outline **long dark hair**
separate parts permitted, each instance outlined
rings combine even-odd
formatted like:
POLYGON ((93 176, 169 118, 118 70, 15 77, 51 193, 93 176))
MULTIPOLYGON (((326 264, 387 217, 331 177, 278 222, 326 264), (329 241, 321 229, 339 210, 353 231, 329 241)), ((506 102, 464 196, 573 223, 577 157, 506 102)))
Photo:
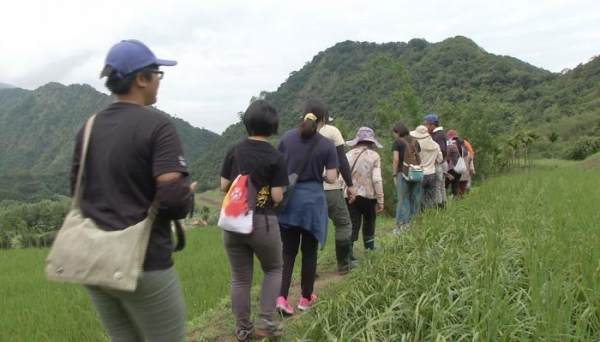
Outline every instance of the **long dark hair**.
POLYGON ((318 99, 308 99, 305 108, 303 120, 299 127, 299 129, 302 139, 307 139, 316 133, 317 131, 318 122, 320 122, 327 118, 329 114, 327 105, 322 101, 318 99), (313 114, 316 119, 307 118, 308 114, 313 114))
POLYGON ((397 133, 400 136, 398 137, 403 137, 408 135, 410 132, 407 126, 403 123, 396 123, 393 128, 393 132, 397 133))

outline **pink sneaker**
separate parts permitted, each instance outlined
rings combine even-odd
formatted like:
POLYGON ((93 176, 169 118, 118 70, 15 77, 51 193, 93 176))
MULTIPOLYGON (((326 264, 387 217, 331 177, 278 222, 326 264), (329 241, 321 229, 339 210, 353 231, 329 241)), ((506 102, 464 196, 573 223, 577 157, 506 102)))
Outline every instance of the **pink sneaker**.
POLYGON ((300 300, 297 307, 298 307, 299 310, 304 311, 310 308, 314 303, 317 299, 317 296, 313 293, 312 295, 311 293, 311 299, 309 300, 303 297, 300 300))
POLYGON ((282 296, 278 296, 276 304, 276 307, 279 311, 285 315, 292 315, 294 314, 294 310, 287 300, 287 299, 282 296))

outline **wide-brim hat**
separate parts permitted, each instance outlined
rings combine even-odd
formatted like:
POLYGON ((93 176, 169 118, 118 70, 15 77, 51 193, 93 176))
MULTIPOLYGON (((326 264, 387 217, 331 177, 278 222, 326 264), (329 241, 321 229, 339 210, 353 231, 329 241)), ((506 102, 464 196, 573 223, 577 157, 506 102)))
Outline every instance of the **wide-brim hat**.
POLYGON ((356 137, 352 140, 345 142, 349 146, 354 146, 360 142, 362 142, 366 141, 374 143, 378 148, 382 148, 384 146, 378 142, 374 137, 374 132, 371 128, 367 127, 361 127, 357 132, 356 137))
POLYGON ((413 137, 419 139, 425 138, 429 136, 431 136, 430 135, 427 128, 423 125, 421 125, 417 127, 416 126, 415 130, 411 131, 410 134, 413 137))

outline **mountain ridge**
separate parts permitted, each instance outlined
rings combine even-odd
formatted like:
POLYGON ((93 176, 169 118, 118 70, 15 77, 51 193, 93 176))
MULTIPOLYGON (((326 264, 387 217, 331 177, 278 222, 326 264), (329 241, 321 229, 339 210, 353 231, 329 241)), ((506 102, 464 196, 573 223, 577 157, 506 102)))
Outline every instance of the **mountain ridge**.
MULTIPOLYGON (((0 177, 4 177, 6 181, 0 180, 0 184, 5 185, 0 199, 23 199, 22 193, 47 192, 43 189, 36 190, 36 187, 47 188, 62 194, 68 194, 68 176, 74 145, 75 136, 88 116, 113 102, 114 98, 98 91, 89 85, 83 84, 64 85, 56 82, 51 82, 32 91, 18 88, 0 90, 0 161, 0 177), (50 180, 36 183, 35 179, 50 180), (19 183, 19 179, 23 179, 23 183, 19 183)), ((169 117, 178 130, 184 152, 188 160, 195 160, 201 157, 220 136, 205 129, 195 127, 184 120, 173 117, 153 107, 149 108, 169 117)))
MULTIPOLYGON (((436 112, 441 117, 443 127, 460 129, 482 150, 481 165, 502 164, 503 155, 509 153, 504 142, 521 130, 534 129, 543 136, 556 132, 561 144, 552 145, 545 141, 538 142, 540 153, 559 148, 558 156, 575 137, 593 135, 600 120, 600 58, 595 58, 570 70, 557 73, 537 67, 513 57, 489 53, 467 37, 457 35, 434 44, 418 37, 405 42, 378 43, 349 41, 340 42, 318 53, 300 69, 294 71, 273 91, 263 91, 252 99, 262 98, 272 102, 281 114, 280 133, 297 125, 306 98, 318 96, 329 105, 336 124, 349 139, 360 125, 370 125, 388 141, 390 122, 403 121, 413 127, 421 122, 425 113, 436 112)), ((17 88, 0 90, 0 157, 6 158, 20 170, 45 173, 65 170, 71 151, 63 146, 71 146, 74 132, 82 123, 84 116, 110 103, 111 97, 97 91, 89 85, 64 85, 53 82, 31 91, 17 88), (24 129, 28 124, 41 127, 33 137, 24 129), (69 112, 66 118, 50 119, 60 110, 69 112), (12 126, 7 124, 7 111, 12 113, 12 126)), ((200 190, 217 187, 220 162, 229 148, 247 134, 239 121, 228 126, 221 135, 195 127, 181 119, 171 117, 178 128, 193 177, 200 181, 200 190), (199 134, 207 139, 194 140, 199 134)), ((0 173, 8 170, 0 164, 0 173)))
MULTIPOLYGON (((443 126, 465 132, 478 146, 481 152, 480 165, 502 164, 509 152, 504 143, 511 135, 526 129, 535 129, 543 136, 557 131, 562 140, 569 141, 576 134, 592 135, 594 130, 573 118, 580 118, 600 122, 600 100, 593 88, 600 89, 600 59, 596 58, 563 74, 553 72, 537 67, 513 57, 490 54, 467 37, 457 36, 435 43, 416 38, 406 42, 382 43, 344 41, 318 53, 300 69, 290 72, 289 77, 272 92, 264 91, 257 97, 271 101, 281 113, 280 133, 298 124, 305 100, 315 95, 329 104, 335 125, 339 127, 347 138, 351 138, 358 127, 368 125, 389 139, 390 122, 403 121, 413 127, 421 123, 426 113, 435 112, 441 117, 443 126)), ((192 166, 192 172, 208 186, 218 184, 219 166, 209 162, 222 160, 226 151, 246 134, 241 122, 237 122, 228 127, 219 139, 220 143, 192 166)), ((555 149, 557 145, 550 145, 543 139, 539 143, 541 152, 555 149)))

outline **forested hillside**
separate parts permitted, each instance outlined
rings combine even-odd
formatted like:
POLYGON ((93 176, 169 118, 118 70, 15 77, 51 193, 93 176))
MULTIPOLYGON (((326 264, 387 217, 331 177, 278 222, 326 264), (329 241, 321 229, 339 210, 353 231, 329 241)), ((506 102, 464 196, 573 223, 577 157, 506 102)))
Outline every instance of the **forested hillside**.
POLYGON ((1 82, 0 83, 0 89, 10 88, 14 88, 14 86, 12 86, 12 85, 1 82))
MULTIPOLYGON (((457 129, 461 136, 469 140, 476 150, 477 181, 489 175, 530 164, 532 157, 582 159, 600 149, 600 58, 594 58, 572 70, 552 73, 508 56, 499 56, 487 52, 466 37, 455 37, 433 44, 421 39, 414 39, 406 43, 389 43, 343 42, 317 54, 299 70, 294 72, 273 92, 264 91, 251 99, 262 98, 273 102, 281 114, 280 134, 299 124, 305 100, 313 96, 320 97, 329 104, 335 124, 349 140, 359 127, 365 125, 375 128, 377 139, 386 146, 378 152, 381 156, 387 211, 393 213, 395 190, 391 181, 391 127, 396 122, 405 122, 412 128, 421 123, 426 113, 437 112, 445 129, 457 129)), ((89 114, 107 105, 112 99, 87 85, 65 85, 51 83, 32 91, 16 88, 0 88, 0 249, 43 245, 50 242, 68 206, 68 172, 75 134, 89 114)), ((193 127, 183 120, 172 118, 180 134, 194 180, 199 182, 199 191, 218 187, 219 170, 227 149, 247 135, 240 122, 232 125, 220 136, 209 131, 193 127)), ((277 135, 271 141, 277 143, 277 135)))
MULTIPOLYGON (((398 121, 407 123, 412 127, 421 123, 426 113, 435 112, 441 117, 443 127, 456 129, 473 143, 480 154, 479 162, 483 171, 510 165, 512 159, 534 153, 549 157, 563 156, 578 145, 576 141, 581 136, 590 137, 584 143, 593 145, 598 142, 592 137, 600 131, 600 58, 595 58, 586 64, 560 74, 547 71, 508 56, 499 56, 486 52, 470 39, 460 36, 433 44, 421 39, 414 39, 406 43, 391 43, 381 44, 345 41, 319 53, 300 70, 291 72, 288 79, 274 92, 262 92, 258 97, 271 101, 279 108, 281 115, 281 133, 299 123, 303 102, 311 96, 318 96, 329 104, 337 125, 349 139, 360 125, 372 126, 389 146, 391 124, 398 121)), ((201 182, 201 188, 215 187, 218 182, 219 161, 223 158, 225 151, 244 135, 243 127, 238 123, 228 128, 213 149, 193 165, 194 176, 201 182)), ((583 155, 595 149, 584 150, 583 155)))
MULTIPOLYGON (((14 200, 32 202, 45 198, 52 193, 67 194, 67 175, 73 150, 75 134, 87 117, 92 113, 108 105, 113 99, 87 85, 73 85, 67 86, 57 83, 50 83, 33 91, 16 88, 0 90, 0 166, 0 200, 14 200)), ((207 130, 194 127, 181 119, 171 118, 179 132, 186 155, 189 160, 197 160, 207 151, 218 135, 207 130)))

